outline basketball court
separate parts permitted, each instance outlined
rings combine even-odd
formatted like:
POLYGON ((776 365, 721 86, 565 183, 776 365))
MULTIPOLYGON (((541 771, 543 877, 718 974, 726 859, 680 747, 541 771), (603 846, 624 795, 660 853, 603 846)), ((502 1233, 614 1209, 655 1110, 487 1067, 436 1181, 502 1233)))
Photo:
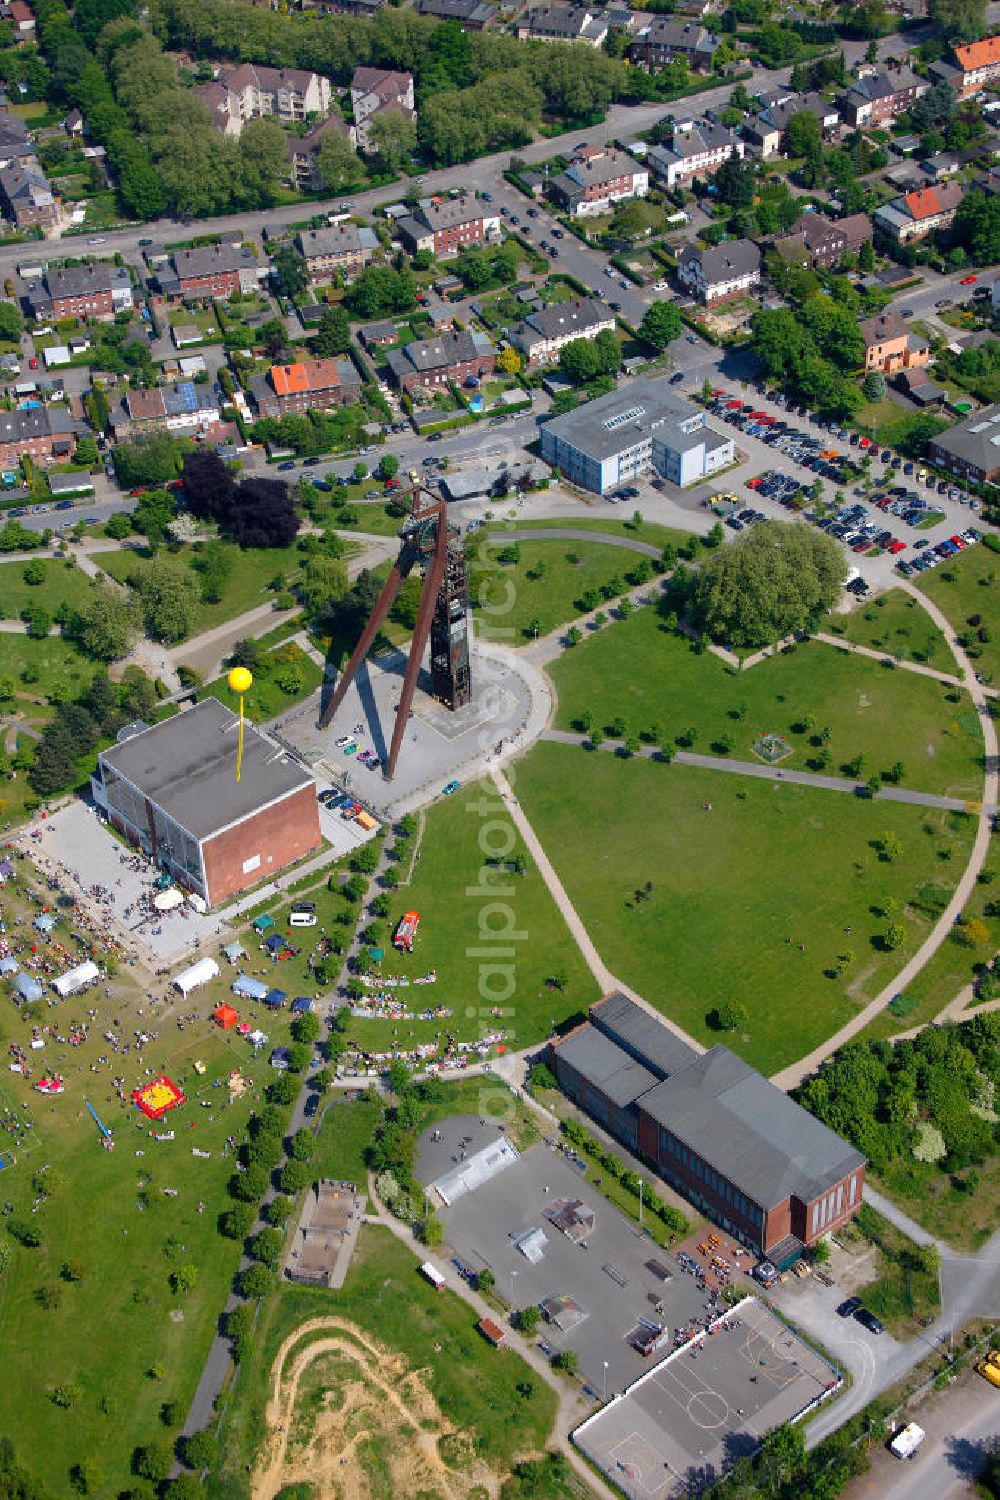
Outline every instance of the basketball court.
POLYGON ((670 1497, 698 1493, 719 1478, 737 1458, 754 1454, 766 1432, 803 1414, 813 1404, 833 1394, 840 1385, 840 1373, 792 1332, 757 1299, 749 1296, 694 1339, 675 1350, 573 1433, 574 1442, 633 1500, 666 1500, 670 1497))

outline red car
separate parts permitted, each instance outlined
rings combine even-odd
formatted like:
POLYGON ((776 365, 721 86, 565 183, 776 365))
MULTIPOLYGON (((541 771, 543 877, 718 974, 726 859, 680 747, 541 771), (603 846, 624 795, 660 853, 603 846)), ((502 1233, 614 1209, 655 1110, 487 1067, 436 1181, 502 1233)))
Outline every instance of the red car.
POLYGON ((904 550, 905 550, 907 544, 904 541, 898 540, 893 541, 888 550, 891 554, 896 555, 904 550))
POLYGON ((386 491, 390 491, 399 488, 401 481, 395 477, 391 477, 385 481, 385 487, 386 491))
POLYGON ((131 497, 138 497, 144 494, 145 490, 140 487, 130 489, 129 493, 131 497))
POLYGON ((760 487, 761 482, 761 478, 753 478, 747 482, 747 487, 756 490, 760 487))
POLYGON ((871 440, 866 437, 861 437, 859 441, 859 445, 862 449, 866 449, 870 446, 871 440))
POLYGON ((961 278, 960 285, 967 285, 975 283, 977 279, 976 274, 971 274, 961 278))
POLYGON ((965 550, 967 544, 963 536, 954 535, 948 540, 956 547, 960 550, 965 550))
POLYGON ((32 369, 37 369, 39 366, 39 360, 35 357, 29 357, 29 367, 32 369))

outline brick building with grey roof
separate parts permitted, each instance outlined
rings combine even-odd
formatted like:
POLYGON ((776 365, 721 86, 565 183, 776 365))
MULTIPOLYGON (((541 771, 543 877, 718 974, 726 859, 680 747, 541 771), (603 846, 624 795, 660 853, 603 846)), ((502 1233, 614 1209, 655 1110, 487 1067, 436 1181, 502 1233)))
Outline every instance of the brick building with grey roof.
POLYGON ((831 1230, 842 1227, 862 1206, 865 1158, 723 1044, 700 1053, 659 1019, 618 992, 592 1006, 588 1021, 549 1046, 550 1063, 563 1091, 606 1130, 728 1232, 782 1268, 831 1230))

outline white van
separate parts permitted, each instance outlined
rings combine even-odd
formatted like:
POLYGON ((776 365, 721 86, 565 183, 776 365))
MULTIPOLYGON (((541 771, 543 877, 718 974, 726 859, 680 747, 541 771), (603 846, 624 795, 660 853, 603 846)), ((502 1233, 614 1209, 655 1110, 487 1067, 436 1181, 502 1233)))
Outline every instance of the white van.
POLYGON ((311 928, 317 925, 317 918, 315 912, 315 907, 313 903, 302 903, 292 908, 289 921, 291 927, 311 928))

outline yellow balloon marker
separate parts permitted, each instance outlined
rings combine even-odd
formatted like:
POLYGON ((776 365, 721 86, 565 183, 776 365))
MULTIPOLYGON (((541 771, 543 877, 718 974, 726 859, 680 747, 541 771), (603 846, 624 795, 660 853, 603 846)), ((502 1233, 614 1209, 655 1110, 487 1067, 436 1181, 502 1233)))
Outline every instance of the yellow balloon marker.
POLYGON ((239 695, 239 706, 240 714, 239 718, 238 747, 236 769, 236 781, 240 782, 244 735, 244 695, 252 685, 253 680, 251 672, 245 667, 238 666, 231 669, 228 674, 227 681, 229 688, 239 695))

